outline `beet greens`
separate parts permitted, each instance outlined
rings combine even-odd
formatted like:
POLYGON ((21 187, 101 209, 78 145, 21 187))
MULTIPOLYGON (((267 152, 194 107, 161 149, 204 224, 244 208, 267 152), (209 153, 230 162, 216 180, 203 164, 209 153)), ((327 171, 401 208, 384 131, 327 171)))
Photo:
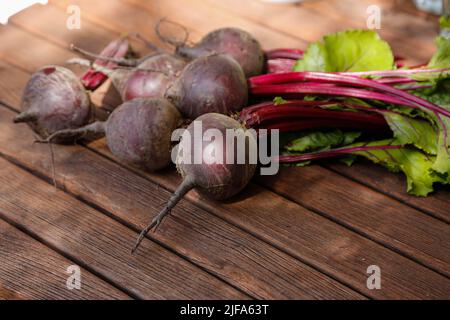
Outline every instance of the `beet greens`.
POLYGON ((312 160, 341 156, 351 159, 356 155, 365 157, 394 171, 404 171, 408 182, 408 193, 424 197, 433 190, 433 182, 450 183, 450 139, 448 135, 450 128, 450 59, 448 39, 438 39, 438 50, 428 65, 413 67, 409 69, 395 69, 395 62, 401 59, 395 57, 387 44, 371 31, 348 31, 327 36, 319 42, 311 44, 294 66, 281 55, 274 54, 274 59, 269 64, 269 74, 249 78, 251 95, 260 98, 274 98, 274 102, 264 102, 244 109, 239 117, 248 127, 279 130, 284 133, 279 158, 280 163, 300 165, 308 164, 312 160), (357 134, 356 142, 345 138, 357 134))

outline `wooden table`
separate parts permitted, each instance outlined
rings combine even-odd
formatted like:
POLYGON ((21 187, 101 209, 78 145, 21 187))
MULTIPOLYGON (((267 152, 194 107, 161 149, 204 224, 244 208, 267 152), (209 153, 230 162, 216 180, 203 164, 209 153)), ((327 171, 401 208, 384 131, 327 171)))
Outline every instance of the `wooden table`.
MULTIPOLYGON (((75 54, 67 49, 71 42, 95 53, 124 31, 138 31, 159 46, 165 47, 154 35, 153 26, 163 16, 187 26, 193 42, 209 31, 222 26, 241 27, 253 33, 267 49, 278 47, 304 47, 324 34, 348 28, 365 28, 367 15, 366 10, 370 4, 378 4, 383 10, 380 34, 391 43, 397 55, 408 57, 409 64, 426 62, 433 52, 437 26, 436 19, 415 12, 410 5, 398 7, 393 0, 349 0, 311 1, 299 6, 266 4, 256 0, 162 0, 156 1, 126 0, 120 1, 56 0, 45 6, 34 6, 13 17, 8 25, 0 27, 0 298, 12 299, 43 298, 160 299, 175 298, 198 299, 423 299, 450 298, 450 188, 442 188, 426 199, 406 195, 404 176, 388 173, 385 169, 363 162, 349 168, 339 164, 325 163, 304 168, 284 168, 277 177, 256 178, 241 195, 226 203, 201 200, 195 192, 190 192, 156 233, 150 233, 134 257, 129 252, 138 232, 163 205, 180 180, 173 168, 158 173, 148 173, 125 167, 114 159, 102 140, 83 146, 55 146, 57 190, 53 187, 48 146, 33 144, 34 136, 26 125, 13 125, 11 119, 18 111, 22 89, 33 71, 45 64, 61 64, 75 54), (66 29, 67 7, 70 3, 81 7, 81 30, 66 29), (81 290, 67 290, 66 283, 68 277, 67 268, 73 264, 81 268, 81 290), (372 265, 380 266, 381 274, 381 289, 369 289, 367 268, 372 265)), ((134 43, 137 49, 143 51, 142 43, 134 43)))

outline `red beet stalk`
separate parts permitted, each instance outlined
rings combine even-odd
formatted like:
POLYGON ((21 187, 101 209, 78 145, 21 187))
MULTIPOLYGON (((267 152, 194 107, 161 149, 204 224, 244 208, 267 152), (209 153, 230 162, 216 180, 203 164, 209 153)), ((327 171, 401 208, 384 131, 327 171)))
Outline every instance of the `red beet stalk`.
POLYGON ((272 73, 283 73, 292 72, 293 69, 296 62, 296 60, 280 58, 276 58, 278 59, 271 59, 267 61, 267 71, 269 74, 272 73))
POLYGON ((292 72, 290 73, 265 75, 251 78, 250 82, 253 87, 251 91, 255 94, 280 94, 287 93, 316 94, 353 96, 358 98, 378 100, 399 105, 405 105, 414 108, 423 108, 450 117, 450 111, 419 97, 390 86, 368 79, 345 74, 314 72, 292 72), (324 87, 319 84, 302 83, 303 82, 322 82, 340 85, 361 87, 376 90, 381 92, 375 92, 367 90, 362 90, 344 87, 324 87), (300 82, 300 83, 288 84, 293 82, 300 82))
MULTIPOLYGON (((111 58, 121 58, 125 57, 129 50, 129 43, 126 38, 122 37, 111 42, 104 48, 100 54, 100 56, 111 58)), ((81 80, 85 88, 89 90, 94 90, 100 86, 107 78, 105 74, 99 71, 93 69, 89 69, 83 76, 81 80)), ((96 64, 105 67, 109 69, 114 69, 118 65, 114 62, 108 61, 101 59, 97 59, 93 62, 96 64)))
POLYGON ((250 126, 259 125, 267 122, 283 120, 291 120, 301 118, 312 118, 331 119, 337 121, 345 121, 375 124, 382 126, 387 124, 383 116, 379 114, 371 114, 363 112, 328 110, 320 108, 298 106, 292 105, 287 105, 283 104, 278 106, 266 106, 242 117, 242 114, 240 119, 250 126))
POLYGON ((279 122, 272 123, 256 128, 258 129, 262 128, 271 130, 272 129, 277 129, 281 132, 291 132, 307 130, 314 129, 342 129, 355 130, 367 132, 382 133, 390 133, 389 127, 385 124, 381 125, 365 122, 357 122, 345 119, 341 120, 324 118, 310 118, 312 119, 290 120, 282 120, 279 122))
POLYGON ((304 51, 300 49, 284 48, 277 48, 279 49, 275 49, 266 51, 266 57, 268 60, 275 59, 283 59, 298 60, 302 58, 303 56, 304 51))
POLYGON ((340 96, 352 97, 370 100, 377 100, 392 104, 408 106, 414 108, 418 108, 416 105, 410 102, 394 96, 366 90, 347 87, 333 87, 328 85, 318 84, 297 83, 293 84, 264 85, 253 87, 251 90, 252 94, 257 95, 275 96, 287 94, 291 96, 317 95, 340 96))

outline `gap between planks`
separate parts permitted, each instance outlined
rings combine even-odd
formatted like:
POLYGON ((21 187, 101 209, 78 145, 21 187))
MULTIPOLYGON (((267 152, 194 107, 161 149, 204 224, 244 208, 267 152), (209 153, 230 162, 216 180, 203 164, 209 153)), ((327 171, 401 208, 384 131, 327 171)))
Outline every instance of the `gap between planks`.
MULTIPOLYGON (((7 254, 8 240, 13 243, 14 248, 11 249, 14 255, 21 256, 27 261, 27 265, 23 270, 22 268, 13 274, 11 279, 6 280, 8 274, 0 274, 4 281, 11 282, 8 289, 7 283, 2 286, 0 280, 0 298, 17 299, 41 298, 48 299, 59 299, 63 297, 69 299, 84 299, 88 298, 93 299, 126 299, 137 298, 87 269, 81 264, 59 252, 47 244, 41 241, 13 222, 6 218, 0 210, 0 237, 2 240, 0 243, 0 251, 6 252, 7 256, 5 259, 9 260, 13 257, 7 254), (82 278, 88 280, 83 282, 81 290, 69 290, 66 286, 66 280, 69 275, 65 272, 67 267, 75 264, 81 267, 82 278), (7 290, 9 296, 2 296, 3 290, 7 290), (56 279, 61 286, 55 287, 56 279), (38 283, 32 278, 39 278, 38 283), (38 266, 37 271, 35 267, 29 268, 32 266, 38 266), (44 284, 41 280, 46 279, 44 284), (25 252, 20 252, 21 248, 25 252), (21 273, 26 273, 22 277, 21 273), (38 288, 34 288, 37 284, 38 288), (26 292, 20 293, 25 290, 26 292)), ((8 268, 8 260, 0 268, 8 268)))

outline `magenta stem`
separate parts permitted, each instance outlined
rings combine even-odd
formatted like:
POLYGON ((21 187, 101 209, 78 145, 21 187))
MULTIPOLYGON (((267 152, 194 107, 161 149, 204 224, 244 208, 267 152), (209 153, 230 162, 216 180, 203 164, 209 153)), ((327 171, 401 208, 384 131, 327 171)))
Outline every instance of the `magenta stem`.
POLYGON ((277 48, 279 49, 274 49, 266 51, 266 56, 268 60, 273 59, 285 59, 298 60, 302 58, 303 56, 304 51, 300 49, 284 48, 277 48))

